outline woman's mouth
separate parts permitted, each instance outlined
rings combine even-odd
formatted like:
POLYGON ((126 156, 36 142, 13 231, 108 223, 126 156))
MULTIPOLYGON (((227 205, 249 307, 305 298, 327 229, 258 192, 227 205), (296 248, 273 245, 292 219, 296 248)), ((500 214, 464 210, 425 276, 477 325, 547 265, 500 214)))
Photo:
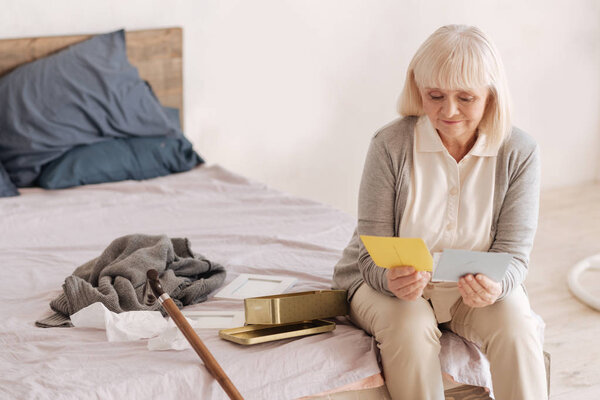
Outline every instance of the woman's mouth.
POLYGON ((447 120, 442 120, 443 123, 449 125, 454 125, 459 123, 463 121, 457 120, 459 121, 447 120))

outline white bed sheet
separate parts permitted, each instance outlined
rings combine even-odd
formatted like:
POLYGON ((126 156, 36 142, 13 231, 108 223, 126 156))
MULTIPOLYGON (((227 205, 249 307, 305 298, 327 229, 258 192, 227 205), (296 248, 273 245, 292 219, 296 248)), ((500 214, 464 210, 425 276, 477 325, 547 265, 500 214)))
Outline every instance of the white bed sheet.
MULTIPOLYGON (((333 269, 354 228, 353 218, 329 206, 281 193, 230 172, 217 165, 199 167, 189 172, 141 182, 132 181, 88 186, 57 191, 25 189, 20 197, 0 199, 0 398, 37 399, 132 399, 140 398, 181 399, 226 399, 225 395, 192 350, 153 352, 147 350, 145 341, 107 343, 104 331, 78 328, 36 328, 33 321, 50 314, 48 304, 59 292, 64 279, 80 264, 97 256, 115 238, 129 233, 166 234, 171 237, 188 237, 193 250, 225 266, 228 272, 226 284, 241 273, 289 275, 299 279, 292 291, 329 289, 333 269)), ((336 329, 330 333, 246 347, 220 340, 216 329, 199 331, 200 336, 246 399, 292 399, 340 387, 379 373, 373 339, 341 318, 336 329)), ((243 309, 243 301, 210 298, 207 302, 185 308, 191 310, 243 309)))

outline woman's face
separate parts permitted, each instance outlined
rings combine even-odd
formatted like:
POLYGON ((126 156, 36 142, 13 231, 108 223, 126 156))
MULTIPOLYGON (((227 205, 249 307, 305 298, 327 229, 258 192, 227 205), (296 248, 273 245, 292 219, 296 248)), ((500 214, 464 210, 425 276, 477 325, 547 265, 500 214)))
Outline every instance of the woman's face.
POLYGON ((429 118, 433 126, 444 139, 467 141, 474 136, 478 126, 484 115, 485 110, 489 95, 489 90, 486 86, 481 88, 465 90, 448 90, 436 88, 424 88, 420 89, 424 111, 429 118))

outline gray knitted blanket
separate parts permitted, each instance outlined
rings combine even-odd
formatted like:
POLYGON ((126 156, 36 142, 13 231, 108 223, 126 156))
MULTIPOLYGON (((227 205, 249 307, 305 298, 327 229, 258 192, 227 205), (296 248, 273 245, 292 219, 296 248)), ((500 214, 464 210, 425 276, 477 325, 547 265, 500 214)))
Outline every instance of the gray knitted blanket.
POLYGON ((157 269, 163 290, 170 295, 179 307, 206 301, 208 294, 223 285, 226 274, 225 270, 221 265, 213 263, 201 256, 192 252, 188 239, 182 238, 169 239, 166 235, 154 236, 135 234, 115 239, 100 256, 78 267, 71 276, 67 277, 63 285, 63 293, 49 303, 55 314, 35 322, 38 327, 72 327, 69 316, 95 302, 101 302, 110 310, 117 313, 135 310, 156 310, 161 308, 158 302, 150 307, 144 305, 142 295, 146 280, 146 272, 150 269, 157 269))

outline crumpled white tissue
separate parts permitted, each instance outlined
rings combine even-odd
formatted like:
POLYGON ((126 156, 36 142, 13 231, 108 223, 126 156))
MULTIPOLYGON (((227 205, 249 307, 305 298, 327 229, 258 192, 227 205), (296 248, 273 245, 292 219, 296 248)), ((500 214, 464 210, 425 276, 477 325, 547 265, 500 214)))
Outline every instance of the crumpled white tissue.
MULTIPOLYGON (((108 310, 101 302, 96 302, 71 315, 71 321, 75 327, 93 328, 105 330, 108 342, 123 341, 130 341, 150 338, 147 345, 148 349, 152 351, 163 350, 184 350, 192 347, 172 320, 165 319, 159 311, 131 311, 118 314, 108 310)), ((194 330, 201 327, 199 322, 186 318, 194 330)))
MULTIPOLYGON (((181 331, 178 329, 173 320, 169 320, 167 328, 165 329, 156 337, 149 339, 147 346, 150 351, 172 350, 184 350, 192 347, 191 346, 181 331)), ((194 329, 195 328, 194 321, 188 320, 194 329)))
POLYGON ((107 338, 109 342, 120 341, 130 341, 157 336, 167 328, 168 323, 159 311, 130 311, 117 314, 109 310, 100 302, 96 302, 71 315, 71 321, 75 327, 83 327, 101 329, 106 330, 107 338))

